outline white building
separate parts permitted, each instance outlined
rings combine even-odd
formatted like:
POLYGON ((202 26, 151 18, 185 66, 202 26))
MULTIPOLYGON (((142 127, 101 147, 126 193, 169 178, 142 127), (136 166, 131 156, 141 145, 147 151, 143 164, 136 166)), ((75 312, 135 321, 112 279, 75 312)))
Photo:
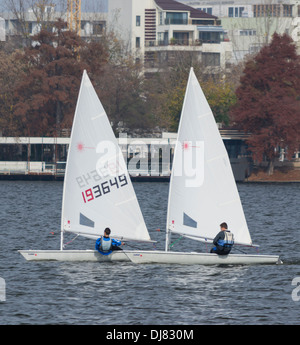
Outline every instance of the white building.
POLYGON ((201 9, 208 13, 219 17, 223 27, 226 31, 233 47, 233 62, 241 60, 247 55, 258 51, 262 46, 270 41, 274 32, 281 34, 286 33, 290 35, 295 42, 300 53, 300 0, 233 0, 229 1, 225 0, 216 1, 210 0, 177 0, 195 8, 201 9))
POLYGON ((129 42, 131 51, 135 53, 137 58, 144 59, 145 65, 148 70, 151 68, 157 69, 163 63, 171 63, 177 51, 189 51, 199 58, 206 66, 218 67, 225 68, 227 62, 231 57, 232 50, 231 43, 224 36, 224 32, 217 17, 176 1, 170 0, 110 0, 108 6, 108 26, 112 26, 123 38, 129 42))
POLYGON ((4 19, 0 17, 0 42, 3 41, 5 41, 6 36, 5 33, 5 21, 4 19))

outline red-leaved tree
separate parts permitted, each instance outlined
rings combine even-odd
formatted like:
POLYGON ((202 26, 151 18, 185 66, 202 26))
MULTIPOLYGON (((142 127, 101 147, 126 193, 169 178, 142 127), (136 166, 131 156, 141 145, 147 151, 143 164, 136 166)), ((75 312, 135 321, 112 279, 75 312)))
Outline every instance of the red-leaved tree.
POLYGON ((300 139, 300 57, 297 55, 295 46, 291 38, 287 34, 279 35, 275 33, 270 44, 262 48, 255 58, 247 62, 241 79, 241 83, 236 92, 237 98, 237 102, 231 112, 232 120, 244 131, 251 134, 248 141, 249 147, 253 154, 253 158, 260 162, 264 159, 268 161, 269 165, 268 171, 270 175, 273 173, 274 161, 278 157, 280 149, 284 149, 289 159, 299 149, 300 139))
POLYGON ((23 135, 32 136, 36 136, 59 135, 60 130, 71 126, 75 105, 80 83, 82 72, 86 65, 78 59, 79 47, 84 44, 75 33, 65 30, 65 23, 59 21, 55 23, 55 32, 43 30, 32 38, 33 43, 30 47, 26 48, 21 58, 27 66, 26 77, 21 79, 15 89, 15 98, 14 115, 19 119, 23 126, 20 131, 23 135))

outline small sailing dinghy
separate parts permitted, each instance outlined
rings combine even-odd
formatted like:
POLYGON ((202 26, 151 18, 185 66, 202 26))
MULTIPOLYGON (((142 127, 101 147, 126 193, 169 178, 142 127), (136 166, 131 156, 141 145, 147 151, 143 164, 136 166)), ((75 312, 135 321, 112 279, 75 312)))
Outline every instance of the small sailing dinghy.
POLYGON ((124 241, 152 242, 147 229, 132 185, 122 153, 119 147, 104 109, 85 70, 82 79, 72 128, 66 169, 64 181, 61 223, 61 241, 60 250, 19 250, 26 260, 90 261, 130 261, 127 255, 127 251, 115 251, 105 256, 94 250, 64 250, 64 233, 69 232, 95 239, 102 236, 105 228, 109 227, 112 232, 112 237, 124 241))
POLYGON ((214 238, 219 231, 219 225, 225 221, 234 235, 235 245, 254 246, 251 239, 237 188, 228 155, 211 110, 192 68, 191 68, 184 101, 178 132, 177 144, 175 148, 169 193, 166 235, 166 246, 165 251, 142 251, 129 254, 130 259, 136 263, 215 264, 271 264, 280 263, 279 257, 275 255, 232 254, 221 256, 213 253, 181 252, 169 251, 170 235, 174 233, 193 239, 211 243, 214 238))

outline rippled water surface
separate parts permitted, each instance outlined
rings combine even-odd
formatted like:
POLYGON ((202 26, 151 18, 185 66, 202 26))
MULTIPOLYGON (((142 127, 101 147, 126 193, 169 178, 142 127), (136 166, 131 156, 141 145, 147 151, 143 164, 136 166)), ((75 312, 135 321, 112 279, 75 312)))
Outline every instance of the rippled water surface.
MULTIPOLYGON (((219 266, 135 265, 128 263, 75 263, 53 262, 26 262, 16 250, 21 249, 59 249, 60 233, 59 235, 62 189, 62 182, 24 182, 0 181, 0 245, 0 275, 6 282, 6 301, 0 303, 0 324, 150 324, 154 325, 232 324, 298 324, 300 317, 300 301, 292 297, 292 292, 297 287, 292 285, 293 278, 300 277, 300 247, 299 222, 300 184, 238 184, 253 242, 261 245, 260 252, 264 254, 279 254, 284 265, 240 266, 223 267, 219 266)), ((134 186, 152 239, 158 240, 157 249, 163 249, 167 206, 168 183, 135 183, 134 186)), ((175 244, 174 250, 206 250, 205 245, 185 239, 175 244)), ((93 249, 94 242, 87 239, 78 239, 67 248, 93 249)))

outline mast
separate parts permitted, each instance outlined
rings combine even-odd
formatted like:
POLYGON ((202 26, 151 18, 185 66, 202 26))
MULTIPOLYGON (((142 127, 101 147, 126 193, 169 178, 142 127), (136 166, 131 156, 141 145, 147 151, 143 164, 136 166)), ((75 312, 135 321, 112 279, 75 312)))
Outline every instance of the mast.
POLYGON ((174 166, 175 160, 178 154, 177 155, 178 149, 178 145, 181 145, 178 140, 180 131, 181 130, 182 120, 182 115, 184 114, 184 110, 187 96, 187 91, 189 87, 191 76, 193 72, 193 67, 191 67, 190 71, 187 85, 183 104, 177 134, 177 139, 174 152, 172 166, 172 171, 170 181, 169 193, 168 200, 167 221, 166 228, 166 236, 165 247, 165 251, 169 250, 171 235, 172 231, 171 231, 175 226, 173 218, 172 221, 172 229, 170 229, 170 218, 169 220, 171 199, 172 189, 172 185, 174 170, 174 166))
POLYGON ((86 73, 86 70, 84 70, 80 86, 78 98, 75 111, 70 138, 68 149, 67 157, 67 161, 65 169, 64 179, 63 190, 62 202, 61 221, 61 235, 60 246, 60 250, 63 250, 64 230, 64 208, 66 189, 66 184, 68 173, 70 150, 71 146, 73 139, 72 141, 73 135, 73 130, 77 115, 78 101, 80 97, 82 91, 83 85, 83 81, 85 77, 86 73))
POLYGON ((64 232, 62 228, 61 230, 61 234, 60 245, 60 249, 62 252, 63 248, 63 239, 64 237, 63 236, 64 232))

